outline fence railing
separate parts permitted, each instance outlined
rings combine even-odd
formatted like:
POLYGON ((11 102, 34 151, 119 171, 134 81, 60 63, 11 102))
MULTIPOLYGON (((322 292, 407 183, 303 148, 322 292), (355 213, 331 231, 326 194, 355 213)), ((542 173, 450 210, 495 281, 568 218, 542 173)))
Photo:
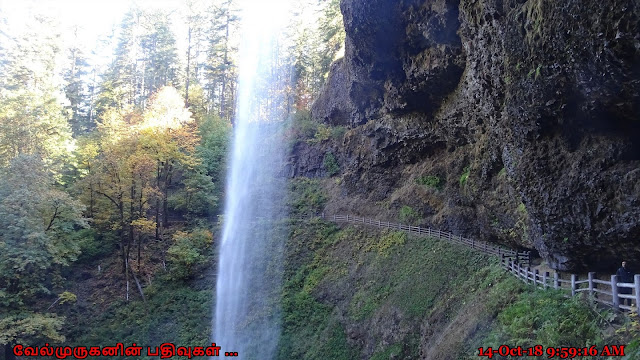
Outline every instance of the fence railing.
POLYGON ((570 274, 568 279, 564 279, 555 271, 552 276, 549 272, 541 273, 538 269, 530 269, 530 252, 509 249, 482 241, 478 241, 427 227, 413 226, 377 220, 368 218, 349 215, 326 215, 322 212, 321 218, 335 222, 343 222, 373 226, 384 229, 391 229, 428 237, 436 238, 460 244, 482 252, 500 257, 502 267, 526 283, 532 284, 543 289, 551 288, 565 290, 573 296, 583 293, 588 293, 595 301, 619 309, 632 310, 637 309, 640 302, 640 274, 634 275, 634 283, 627 283, 619 282, 616 275, 611 275, 609 280, 603 280, 596 278, 596 273, 592 272, 588 273, 587 279, 580 280, 576 274, 570 274), (620 293, 620 288, 631 288, 631 294, 620 293), (624 304, 627 298, 636 303, 635 307, 624 304))
POLYGON ((325 215, 323 212, 319 217, 335 222, 345 222, 373 226, 384 229, 390 229, 408 232, 406 233, 436 238, 463 245, 484 253, 510 259, 519 264, 526 266, 530 266, 530 251, 518 251, 509 249, 482 241, 478 241, 428 227, 413 226, 377 220, 349 215, 325 215))
POLYGON ((609 280, 603 280, 596 278, 596 272, 590 272, 585 280, 574 274, 570 274, 568 279, 562 279, 556 271, 552 277, 549 272, 540 273, 538 269, 534 270, 517 263, 508 258, 502 258, 501 263, 505 269, 526 283, 545 289, 549 288, 560 289, 570 292, 571 296, 575 296, 581 293, 588 293, 594 300, 603 304, 622 309, 629 310, 637 309, 638 304, 640 304, 640 274, 634 275, 634 283, 627 283, 619 282, 617 275, 611 275, 609 280), (631 294, 624 294, 619 291, 622 288, 631 288, 631 294), (630 299, 635 305, 635 307, 624 304, 624 299, 630 299))

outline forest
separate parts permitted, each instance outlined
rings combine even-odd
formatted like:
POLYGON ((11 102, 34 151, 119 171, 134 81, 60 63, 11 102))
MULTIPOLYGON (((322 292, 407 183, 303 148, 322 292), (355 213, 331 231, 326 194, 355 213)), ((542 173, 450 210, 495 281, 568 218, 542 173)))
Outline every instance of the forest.
POLYGON ((171 358, 206 358, 201 352, 176 357, 175 347, 206 347, 223 338, 239 348, 222 349, 241 359, 420 359, 537 358, 640 359, 640 323, 638 316, 639 285, 628 283, 628 306, 616 305, 616 270, 623 259, 635 270, 640 262, 640 141, 640 35, 640 6, 636 0, 599 1, 595 0, 280 0, 267 3, 246 0, 114 1, 107 3, 26 1, 0 4, 0 360, 53 359, 52 347, 144 348, 141 355, 130 353, 86 358, 157 359, 148 349, 174 346, 171 358), (272 42, 257 45, 252 93, 245 90, 248 14, 259 12, 252 34, 268 33, 276 19, 272 10, 285 3, 292 5, 272 42), (505 271, 505 252, 496 257, 452 240, 462 239, 528 255, 517 267, 545 277, 543 287, 505 271), (243 114, 251 116, 253 137, 245 137, 243 114), (509 357, 498 351, 506 347, 532 352, 509 357), (215 317, 229 321, 220 330, 215 317), (235 308, 238 318, 222 313, 235 308), (227 263, 233 276, 222 276, 227 263))
MULTIPOLYGON (((153 279, 164 278, 165 286, 190 280, 212 256, 213 231, 224 200, 225 160, 234 117, 237 88, 237 67, 239 7, 234 0, 190 1, 176 2, 172 8, 132 6, 122 17, 120 23, 90 47, 78 40, 84 29, 33 9, 21 20, 0 12, 0 243, 0 344, 4 345, 9 359, 11 345, 75 342, 82 332, 71 330, 80 316, 73 311, 78 294, 69 290, 79 279, 76 275, 89 269, 100 274, 106 301, 136 301, 144 298, 153 279), (175 22, 186 28, 186 38, 175 35, 175 22)), ((286 114, 305 116, 315 93, 319 91, 331 63, 345 41, 337 1, 309 1, 309 14, 298 13, 291 16, 318 18, 313 24, 294 21, 288 30, 291 40, 277 49, 287 87, 271 91, 287 91, 286 114)))

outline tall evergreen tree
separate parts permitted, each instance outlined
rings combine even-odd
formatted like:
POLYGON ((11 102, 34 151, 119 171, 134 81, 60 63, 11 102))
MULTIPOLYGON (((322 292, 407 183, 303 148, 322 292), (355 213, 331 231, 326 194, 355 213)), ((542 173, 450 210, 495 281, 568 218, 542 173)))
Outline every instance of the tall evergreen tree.
POLYGON ((179 76, 179 69, 180 69, 175 36, 170 28, 170 24, 167 13, 159 11, 142 12, 143 19, 142 24, 143 35, 140 40, 140 48, 143 62, 142 95, 144 101, 152 94, 162 87, 167 86, 180 87, 179 76))
POLYGON ((7 165, 11 159, 21 154, 37 154, 50 163, 61 159, 66 152, 70 139, 68 115, 64 108, 66 100, 62 90, 62 79, 58 76, 59 60, 62 44, 57 27, 52 19, 43 16, 39 16, 29 20, 29 30, 22 34, 4 34, 1 47, 5 50, 0 53, 0 71, 3 75, 0 79, 0 167, 7 165))
POLYGON ((78 27, 74 27, 74 43, 66 50, 67 56, 66 68, 63 73, 65 94, 69 102, 68 109, 71 113, 70 125, 72 130, 75 135, 88 132, 94 128, 90 114, 90 104, 91 98, 86 80, 90 70, 88 62, 83 50, 77 42, 78 27))
POLYGON ((206 75, 207 85, 211 107, 220 117, 228 121, 232 120, 234 112, 236 81, 237 83, 236 57, 238 49, 233 35, 239 24, 238 8, 235 0, 217 0, 210 9, 211 23, 207 36, 209 45, 206 66, 207 71, 206 75))
POLYGON ((180 86, 180 68, 175 36, 172 31, 167 12, 153 10, 149 11, 134 8, 125 15, 120 28, 120 35, 116 49, 114 59, 104 75, 100 93, 97 102, 98 113, 104 113, 109 107, 126 112, 133 108, 138 107, 144 109, 147 99, 156 91, 164 86, 180 86))

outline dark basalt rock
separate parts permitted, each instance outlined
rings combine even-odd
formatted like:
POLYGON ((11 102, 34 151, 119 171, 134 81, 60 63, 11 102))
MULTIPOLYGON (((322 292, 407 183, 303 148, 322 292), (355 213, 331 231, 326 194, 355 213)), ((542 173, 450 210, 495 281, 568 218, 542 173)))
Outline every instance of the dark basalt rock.
POLYGON ((633 0, 568 0, 564 1, 474 0, 343 0, 341 5, 347 34, 345 58, 335 63, 324 90, 312 108, 313 118, 334 125, 350 125, 351 129, 340 143, 324 145, 322 151, 300 146, 295 174, 318 176, 321 157, 329 146, 340 160, 345 192, 374 204, 392 198, 416 209, 427 209, 423 221, 457 233, 538 251, 554 268, 565 270, 614 270, 623 257, 640 265, 640 2, 633 0), (417 176, 440 173, 446 185, 439 191, 412 190, 417 176), (466 170, 469 179, 460 180, 466 170))

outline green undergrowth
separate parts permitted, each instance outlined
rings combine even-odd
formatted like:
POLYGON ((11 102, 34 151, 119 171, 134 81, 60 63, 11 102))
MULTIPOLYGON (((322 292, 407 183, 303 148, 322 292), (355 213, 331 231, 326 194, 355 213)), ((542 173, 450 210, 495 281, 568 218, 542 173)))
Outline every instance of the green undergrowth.
POLYGON ((296 217, 300 216, 313 215, 320 213, 327 200, 327 196, 319 181, 320 180, 302 177, 292 180, 289 186, 290 192, 289 204, 291 217, 296 217))
MULTIPOLYGON (((565 292, 553 290, 528 289, 521 293, 514 302, 500 310, 488 333, 477 341, 470 351, 476 350, 480 347, 497 349, 505 344, 511 347, 533 348, 540 345, 548 358, 547 349, 567 347, 584 349, 594 347, 601 353, 605 345, 626 345, 625 359, 640 359, 640 347, 638 343, 640 327, 635 314, 624 314, 599 305, 591 300, 577 297, 567 298, 565 292)), ((599 356, 601 357, 588 356, 584 357, 576 355, 575 359, 611 359, 620 357, 599 356)), ((555 357, 561 357, 559 352, 555 357)), ((475 358, 471 356, 467 359, 475 358)), ((519 357, 524 359, 529 357, 519 357)))
MULTIPOLYGON (((145 288, 146 303, 138 299, 127 302, 121 299, 113 303, 99 316, 87 319, 73 328, 68 337, 69 344, 83 346, 112 346, 121 341, 126 347, 134 343, 145 347, 141 355, 146 355, 147 346, 155 347, 169 341, 177 346, 210 346, 212 297, 213 293, 212 284, 203 285, 201 289, 196 289, 194 285, 182 282, 172 281, 168 275, 160 278, 151 285, 145 288)), ((139 358, 145 359, 158 358, 143 356, 139 358)), ((137 298, 137 294, 131 294, 137 298)))
MULTIPOLYGON (((420 324, 428 318, 445 323, 455 316, 460 308, 457 304, 471 301, 474 291, 486 291, 501 283, 507 283, 500 292, 517 293, 522 285, 507 277, 492 258, 446 242, 431 239, 410 237, 401 232, 391 231, 378 232, 356 227, 339 228, 332 224, 312 220, 293 224, 286 248, 285 281, 283 292, 283 332, 279 348, 279 359, 350 359, 364 357, 377 359, 400 358, 404 359, 419 358, 420 324), (378 324, 378 331, 369 328, 376 319, 385 318, 390 311, 398 311, 410 330, 396 342, 384 345, 385 327, 393 328, 394 324, 378 324), (347 330, 366 334, 367 341, 375 345, 373 351, 362 347, 362 339, 348 339, 347 330)), ((496 296, 495 303, 502 303, 506 299, 496 296)))
POLYGON ((534 290, 501 269, 496 259, 444 241, 408 236, 404 233, 349 226, 343 228, 317 220, 292 222, 286 248, 283 296, 283 326, 278 359, 419 359, 424 357, 469 359, 478 358, 478 348, 508 344, 512 346, 586 346, 613 343, 629 344, 629 351, 633 351, 634 323, 628 320, 626 334, 621 334, 622 317, 578 299, 567 299, 562 294, 551 291, 534 290))

